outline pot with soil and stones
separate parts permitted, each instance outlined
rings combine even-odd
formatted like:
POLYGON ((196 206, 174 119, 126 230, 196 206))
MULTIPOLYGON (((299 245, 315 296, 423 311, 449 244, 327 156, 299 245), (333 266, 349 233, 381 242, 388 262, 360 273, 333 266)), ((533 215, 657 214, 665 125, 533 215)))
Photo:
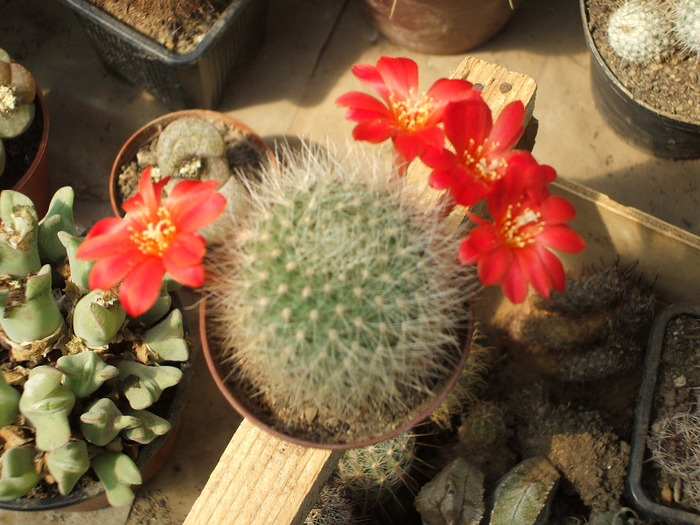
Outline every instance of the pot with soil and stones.
POLYGON ((153 94, 171 110, 187 108, 211 108, 216 105, 228 80, 235 71, 258 51, 264 39, 267 0, 199 0, 152 2, 141 0, 118 1, 110 0, 60 0, 76 13, 101 60, 110 71, 153 94))
POLYGON ((362 4, 367 15, 380 31, 391 41, 412 50, 431 54, 454 54, 463 52, 478 46, 487 41, 498 33, 511 18, 520 0, 442 0, 438 2, 431 0, 363 0, 362 4))
POLYGON ((659 157, 679 159, 700 157, 700 92, 697 87, 700 70, 700 19, 698 15, 700 4, 697 0, 627 0, 623 2, 603 0, 580 0, 581 13, 586 40, 591 54, 591 75, 594 99, 599 110, 612 129, 627 141, 659 157))
POLYGON ((115 289, 90 291, 89 274, 94 265, 78 258, 78 251, 84 241, 73 221, 74 190, 66 186, 55 193, 46 216, 40 220, 34 205, 25 195, 6 189, 0 195, 2 234, 0 241, 0 303, 5 311, 0 322, 0 433, 3 439, 0 485, 0 508, 15 510, 45 510, 59 508, 84 511, 106 505, 129 505, 134 496, 132 488, 154 475, 172 450, 185 397, 190 370, 189 349, 181 306, 173 295, 162 292, 151 309, 139 316, 128 315, 115 289))
POLYGON ((0 50, 0 189, 12 189, 23 193, 31 198, 40 214, 44 214, 48 210, 49 198, 49 180, 47 160, 47 149, 49 130, 49 117, 47 104, 41 90, 30 72, 18 63, 14 62, 4 50, 0 50))
POLYGON ((629 475, 627 482, 629 491, 639 511, 656 519, 684 525, 700 525, 700 451, 698 447, 700 432, 700 417, 697 411, 697 389, 700 384, 700 359, 698 353, 698 341, 700 337, 700 306, 676 303, 667 307, 657 316, 649 338, 643 379, 636 411, 629 475))
POLYGON ((243 174, 253 174, 265 163, 275 164, 275 157, 269 146, 248 126, 227 114, 209 110, 183 110, 164 115, 149 122, 138 130, 124 143, 113 164, 109 180, 110 199, 113 211, 118 216, 124 215, 120 205, 136 193, 139 178, 144 169, 151 166, 153 176, 157 179, 172 175, 172 184, 183 179, 214 179, 220 183, 219 190, 227 196, 230 205, 234 205, 243 190, 239 178, 243 174))

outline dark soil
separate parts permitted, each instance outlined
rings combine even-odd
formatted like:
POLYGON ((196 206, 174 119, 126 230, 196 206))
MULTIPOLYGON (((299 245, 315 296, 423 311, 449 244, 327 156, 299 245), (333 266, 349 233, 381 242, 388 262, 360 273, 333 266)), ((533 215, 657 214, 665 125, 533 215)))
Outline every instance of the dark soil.
POLYGON ((154 40, 169 50, 182 54, 190 53, 195 48, 223 11, 230 4, 230 0, 90 0, 89 1, 114 16, 121 21, 154 40))
POLYGON ((674 115, 687 122, 700 122, 700 56, 675 48, 667 59, 647 64, 635 64, 622 59, 613 52, 607 40, 607 31, 608 21, 614 9, 621 4, 621 0, 588 0, 586 4, 588 15, 588 27, 600 55, 619 80, 632 94, 635 98, 664 113, 674 115))
POLYGON ((0 189, 11 189, 20 179, 26 172, 34 160, 38 151, 43 131, 43 114, 37 102, 35 100, 36 111, 32 123, 27 131, 15 138, 2 140, 6 155, 6 164, 5 169, 0 179, 0 189))

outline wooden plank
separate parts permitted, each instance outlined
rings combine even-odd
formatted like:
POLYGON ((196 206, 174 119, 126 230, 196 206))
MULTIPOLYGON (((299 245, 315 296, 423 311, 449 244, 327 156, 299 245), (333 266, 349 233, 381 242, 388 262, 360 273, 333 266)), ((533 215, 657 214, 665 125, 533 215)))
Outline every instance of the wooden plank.
POLYGON ((340 452, 308 448, 281 441, 248 422, 243 420, 214 470, 202 493, 193 506, 183 525, 239 524, 243 525, 258 524, 293 525, 302 524, 318 496, 321 488, 339 460, 340 452))
MULTIPOLYGON (((338 462, 340 453, 326 450, 305 448, 282 441, 266 433, 244 420, 236 432, 183 525, 294 525, 301 524, 317 499, 321 488, 338 462)), ((520 99, 528 109, 528 120, 531 116, 536 86, 534 80, 501 67, 468 57, 461 63, 453 74, 484 86, 484 96, 496 116, 508 102, 520 99)), ((414 189, 428 198, 438 199, 441 193, 427 188, 427 173, 410 169, 408 177, 419 186, 414 189)), ((455 211, 455 220, 463 219, 463 212, 455 211)))

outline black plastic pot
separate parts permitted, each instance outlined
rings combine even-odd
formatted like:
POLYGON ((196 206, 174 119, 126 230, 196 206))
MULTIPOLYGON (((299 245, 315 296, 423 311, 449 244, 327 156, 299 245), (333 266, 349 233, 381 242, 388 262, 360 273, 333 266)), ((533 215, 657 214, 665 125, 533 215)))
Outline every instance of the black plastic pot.
POLYGON ((690 512, 660 504, 648 496, 642 485, 643 469, 647 458, 646 453, 646 446, 650 425, 659 364, 664 343, 666 327, 673 318, 683 315, 689 315, 695 317, 700 317, 700 306, 678 304, 667 307, 656 317, 650 334, 640 392, 635 411, 635 416, 631 447, 630 465, 627 480, 627 489, 635 507, 642 513, 660 520, 664 523, 673 523, 679 525, 700 525, 700 514, 690 512))
POLYGON ((619 81, 615 74, 599 53, 589 29, 589 19, 587 7, 588 0, 579 0, 585 38, 591 55, 591 78, 594 101, 599 111, 610 127, 626 141, 658 157, 676 159, 700 158, 700 122, 681 119, 676 115, 660 111, 641 101, 635 99, 631 92, 619 81))
POLYGON ((87 0, 59 0, 75 11, 100 58, 109 71, 152 93, 170 109, 199 108, 207 109, 215 106, 231 74, 258 51, 264 41, 267 0, 232 0, 211 29, 194 50, 186 54, 177 54, 160 45, 97 7, 87 0))

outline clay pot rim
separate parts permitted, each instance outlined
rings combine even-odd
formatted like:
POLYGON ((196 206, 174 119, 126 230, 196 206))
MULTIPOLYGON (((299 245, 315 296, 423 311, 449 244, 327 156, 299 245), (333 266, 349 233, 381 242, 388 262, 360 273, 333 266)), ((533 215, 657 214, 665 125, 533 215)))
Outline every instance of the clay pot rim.
POLYGON ((213 355, 206 336, 206 307, 207 297, 204 293, 201 298, 199 309, 199 327, 201 348, 209 371, 218 389, 229 403, 238 413, 263 430, 281 440, 305 447, 332 450, 346 450, 362 448, 391 439, 412 428, 423 421, 443 402, 458 380, 466 364, 473 336, 474 326, 473 307, 469 306, 469 323, 466 340, 459 359, 454 370, 440 392, 428 403, 423 402, 424 407, 419 413, 412 416, 400 426, 379 436, 358 442, 343 442, 339 443, 317 442, 291 435, 272 427, 259 418, 240 401, 223 380, 221 372, 221 366, 218 361, 213 355))
POLYGON ((199 109, 185 109, 168 113, 149 121, 132 134, 125 142, 120 149, 111 168, 109 180, 109 193, 112 210, 116 217, 123 217, 124 213, 120 208, 117 192, 117 183, 121 168, 125 164, 133 159, 140 148, 154 139, 166 125, 175 120, 186 117, 194 117, 207 119, 224 120, 248 135, 250 140, 267 153, 271 163, 276 164, 276 159, 274 153, 267 143, 249 126, 226 113, 213 110, 199 109))

